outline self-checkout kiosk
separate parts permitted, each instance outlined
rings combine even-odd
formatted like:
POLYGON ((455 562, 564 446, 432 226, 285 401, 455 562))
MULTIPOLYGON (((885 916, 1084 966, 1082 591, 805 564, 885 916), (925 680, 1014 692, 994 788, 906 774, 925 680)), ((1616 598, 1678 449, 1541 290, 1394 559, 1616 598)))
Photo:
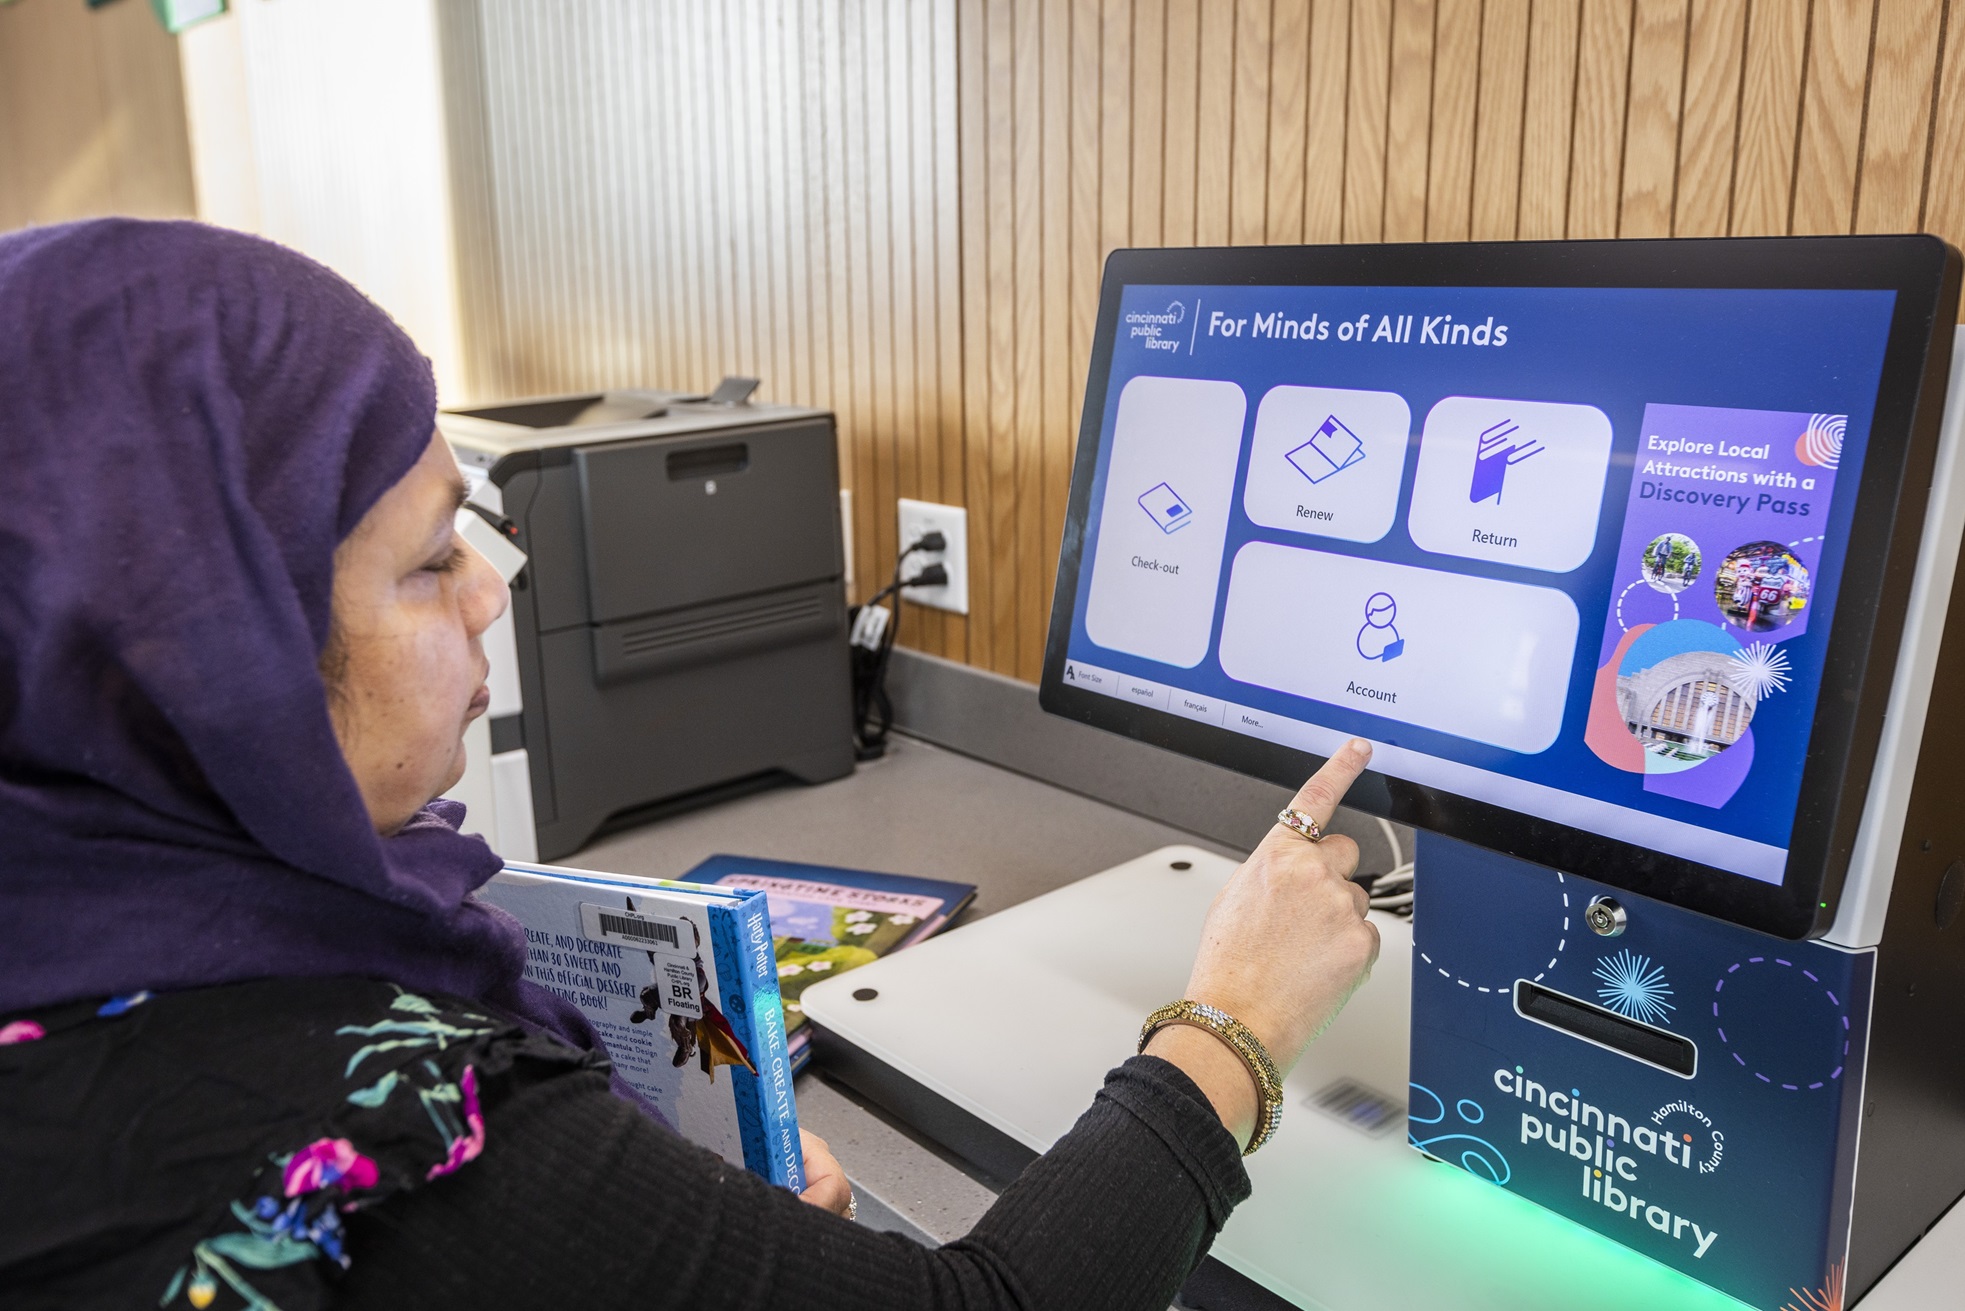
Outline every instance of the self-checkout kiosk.
MULTIPOLYGON (((1264 1296, 1337 1311, 1384 1306, 1839 1308, 1856 1304, 1965 1190, 1965 606, 1954 604, 1965 490, 1954 336, 1959 254, 1928 236, 1119 252, 1107 263, 1041 694, 1046 710, 1293 786, 1352 734, 1377 746, 1347 804, 1420 830, 1413 921, 1384 921, 1380 968, 1294 1076, 1279 1138, 1249 1161, 1256 1189, 1214 1251, 1264 1296)), ((1145 857, 853 975, 879 1002, 814 988, 804 1001, 846 1077, 953 1141, 1040 1149, 1066 1129, 1147 1009, 1178 994, 1206 904, 1230 864, 1198 851, 1145 857), (993 964, 1012 996, 988 989, 993 1011, 1044 1006, 1050 1041, 1033 1054, 1021 1021, 952 1014, 940 970, 993 964), (918 1037, 928 1005, 955 1039, 918 1037)))

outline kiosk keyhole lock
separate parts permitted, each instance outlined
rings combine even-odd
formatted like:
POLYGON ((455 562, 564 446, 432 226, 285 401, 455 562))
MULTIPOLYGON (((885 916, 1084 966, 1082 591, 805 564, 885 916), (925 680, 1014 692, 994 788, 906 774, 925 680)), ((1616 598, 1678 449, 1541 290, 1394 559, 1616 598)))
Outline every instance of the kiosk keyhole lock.
POLYGON ((1611 938, 1621 935, 1627 927, 1628 917, 1623 907, 1615 900, 1606 896, 1598 896, 1590 902, 1585 911, 1585 919, 1592 931, 1602 937, 1611 938))

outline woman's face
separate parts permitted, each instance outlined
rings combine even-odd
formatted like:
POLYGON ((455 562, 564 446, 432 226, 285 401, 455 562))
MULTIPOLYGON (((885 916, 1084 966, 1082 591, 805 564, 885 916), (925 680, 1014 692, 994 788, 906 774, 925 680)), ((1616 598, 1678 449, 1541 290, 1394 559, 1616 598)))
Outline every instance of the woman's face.
POLYGON ((334 632, 321 662, 336 736, 378 833, 394 833, 425 804, 454 785, 465 771, 463 731, 489 704, 482 634, 510 602, 507 586, 492 565, 456 532, 454 522, 466 489, 446 444, 435 435, 415 467, 379 500, 335 552, 332 602, 334 632))

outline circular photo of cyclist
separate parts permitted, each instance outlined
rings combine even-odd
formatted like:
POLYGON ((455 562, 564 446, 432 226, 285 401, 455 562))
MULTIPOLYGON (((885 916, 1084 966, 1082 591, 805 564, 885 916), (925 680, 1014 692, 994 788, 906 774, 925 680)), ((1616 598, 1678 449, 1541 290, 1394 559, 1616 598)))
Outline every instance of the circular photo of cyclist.
POLYGON ((1736 548, 1723 559, 1715 578, 1715 600, 1723 616, 1731 623, 1750 632, 1763 633, 1787 625, 1806 609, 1811 591, 1810 574, 1789 548, 1772 541, 1757 541, 1736 548))
POLYGON ((1655 591, 1677 593, 1696 581, 1702 569, 1702 556, 1698 545, 1684 534, 1668 533, 1654 538, 1644 549, 1641 556, 1641 571, 1644 579, 1655 591))

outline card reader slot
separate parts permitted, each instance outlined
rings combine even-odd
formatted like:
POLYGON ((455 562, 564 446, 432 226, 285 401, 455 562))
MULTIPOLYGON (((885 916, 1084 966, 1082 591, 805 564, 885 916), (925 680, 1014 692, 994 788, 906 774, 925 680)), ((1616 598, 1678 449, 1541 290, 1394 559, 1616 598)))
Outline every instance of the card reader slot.
POLYGON ((1695 1075, 1697 1066, 1697 1046, 1687 1038, 1639 1022, 1605 1008, 1547 989, 1527 980, 1518 980, 1515 989, 1515 1008, 1525 1018, 1689 1079, 1695 1075))

